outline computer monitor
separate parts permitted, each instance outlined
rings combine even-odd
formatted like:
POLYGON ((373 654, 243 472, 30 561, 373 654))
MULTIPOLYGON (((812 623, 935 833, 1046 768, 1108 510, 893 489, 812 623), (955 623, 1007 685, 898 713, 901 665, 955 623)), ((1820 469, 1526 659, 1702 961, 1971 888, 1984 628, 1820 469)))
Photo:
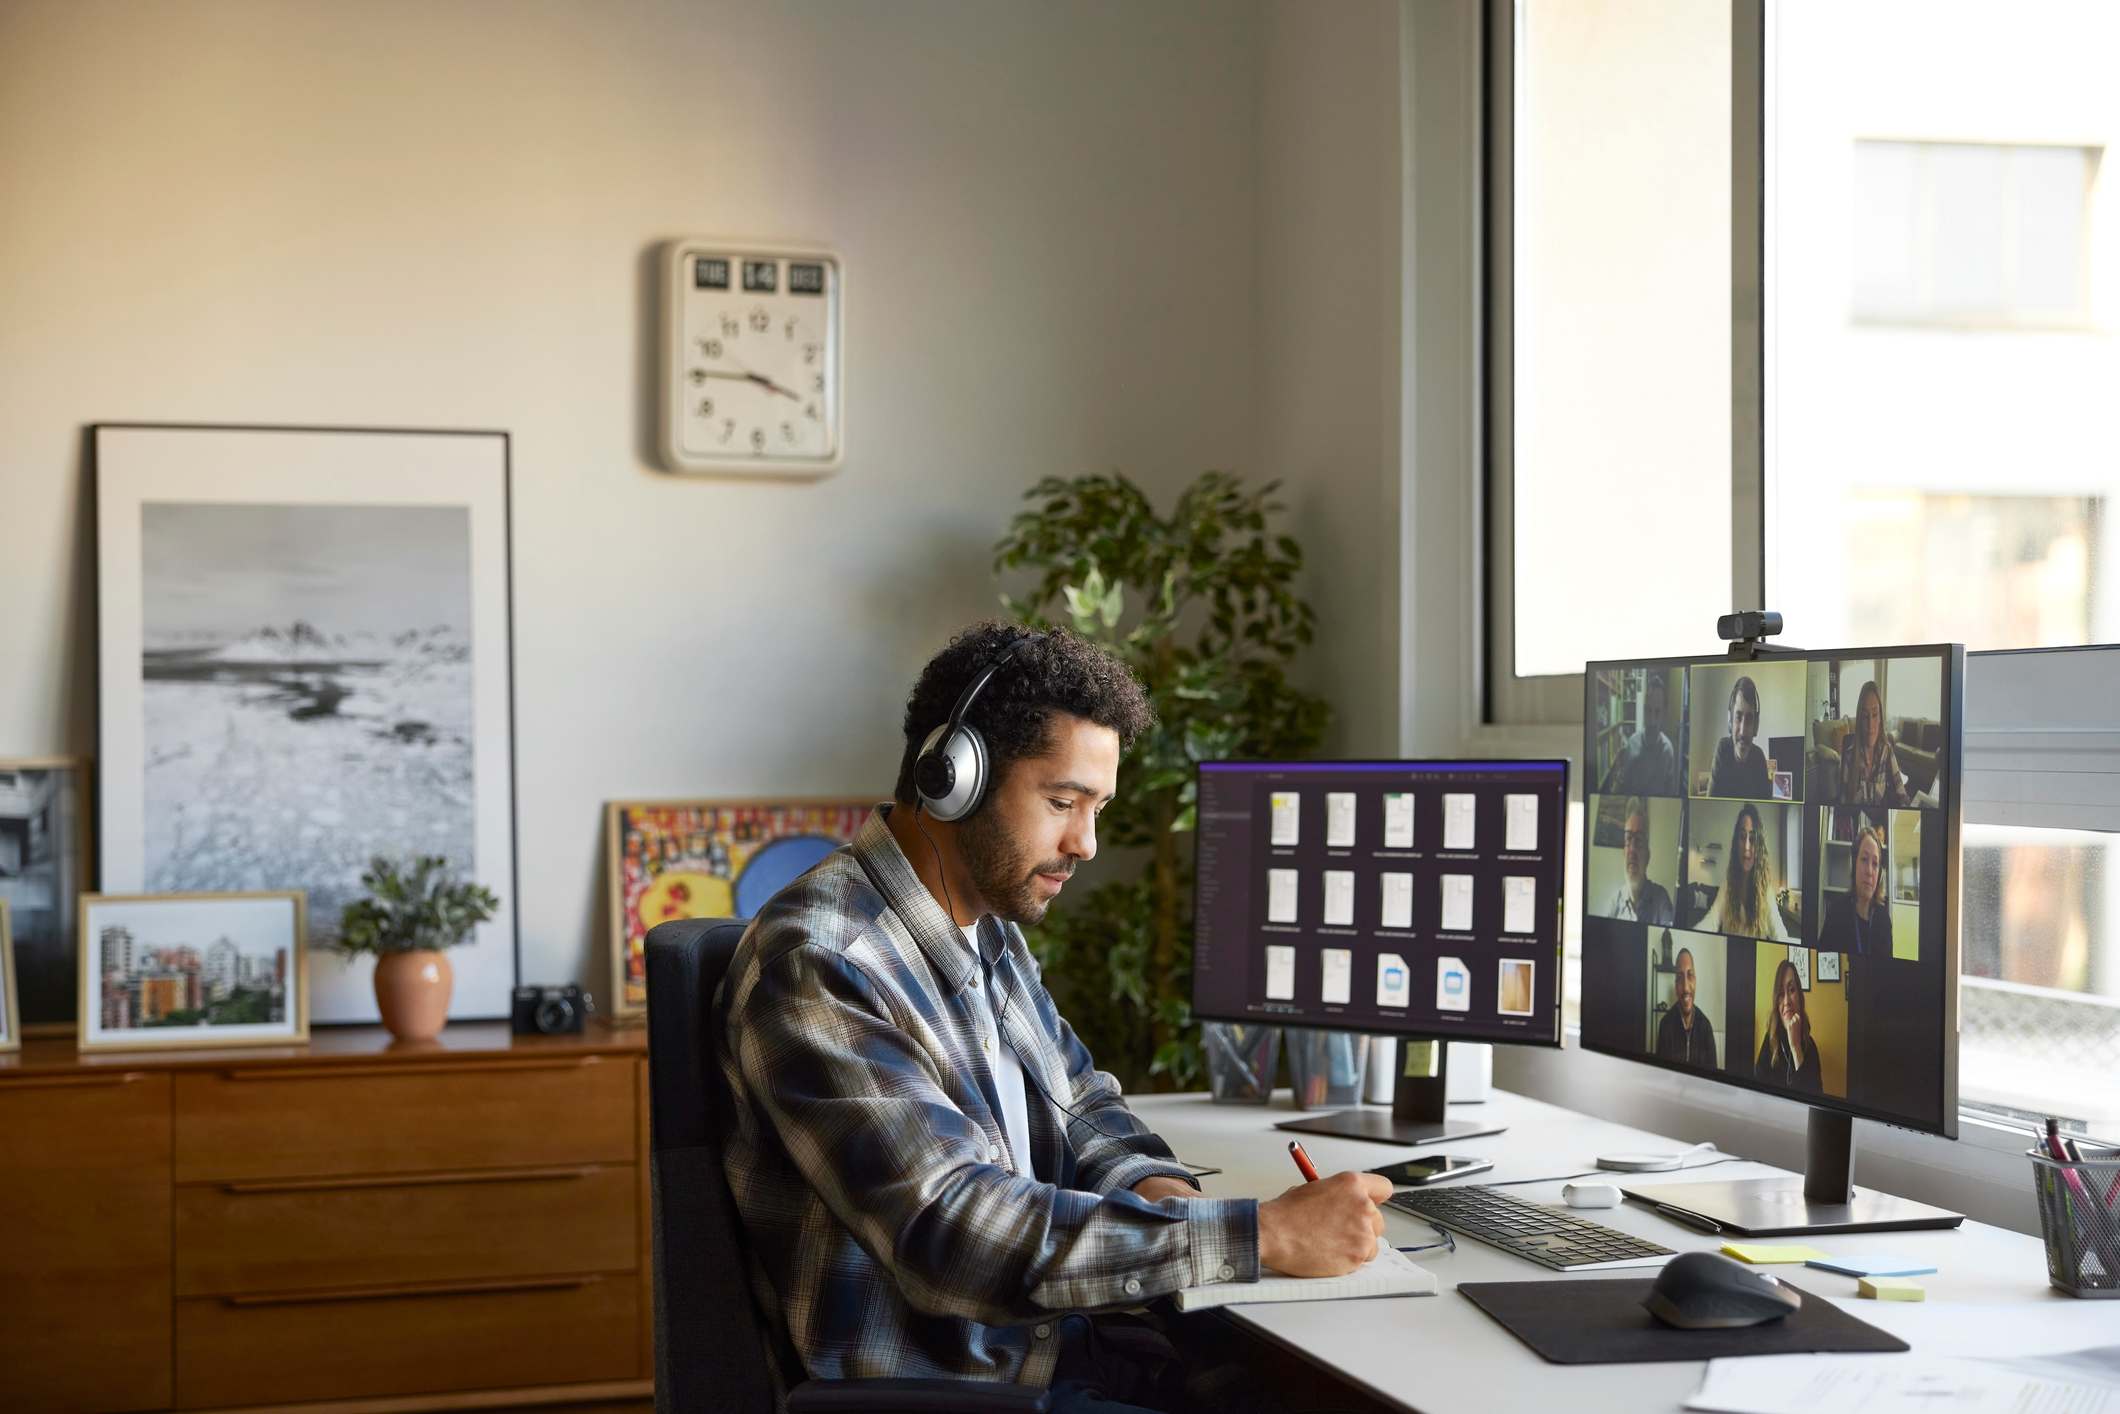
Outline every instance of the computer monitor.
POLYGON ((1954 1225, 1959 1217, 1851 1187, 1853 1117, 1955 1138, 1959 855, 1964 648, 1954 645, 1805 651, 1767 648, 1754 658, 1732 654, 1587 664, 1583 845, 1582 1041, 1586 1048, 1810 1105, 1810 1148, 1805 1179, 1626 1189, 1732 1230, 1759 1233, 1954 1225))
MULTIPOLYGON (((1468 1040, 1558 1046, 1568 764, 1565 760, 1205 762, 1198 767, 1193 1011, 1200 1019, 1334 1029, 1433 1041, 1468 1040)), ((1358 1109, 1287 1122, 1279 1127, 1413 1145, 1496 1131, 1495 1126, 1445 1118, 1443 1065, 1426 1075, 1409 1077, 1403 1065, 1392 1110, 1358 1109)))

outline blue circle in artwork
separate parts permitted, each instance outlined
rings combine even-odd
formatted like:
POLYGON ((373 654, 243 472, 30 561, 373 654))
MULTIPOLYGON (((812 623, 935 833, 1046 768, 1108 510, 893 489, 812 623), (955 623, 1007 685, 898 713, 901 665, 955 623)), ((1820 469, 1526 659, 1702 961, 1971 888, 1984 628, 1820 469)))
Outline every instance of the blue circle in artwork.
POLYGON ((751 918, 779 891, 839 847, 840 841, 826 836, 803 835, 785 837, 771 841, 752 854, 735 884, 735 906, 738 917, 751 918))

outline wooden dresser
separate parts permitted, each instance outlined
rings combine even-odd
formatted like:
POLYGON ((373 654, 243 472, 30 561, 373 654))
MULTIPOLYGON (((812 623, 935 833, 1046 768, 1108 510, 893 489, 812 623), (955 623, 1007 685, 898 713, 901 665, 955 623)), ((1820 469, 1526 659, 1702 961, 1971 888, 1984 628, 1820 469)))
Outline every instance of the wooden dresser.
POLYGON ((70 1040, 32 1040, 0 1061, 0 1405, 9 1409, 198 1410, 334 1401, 333 1410, 497 1407, 644 1396, 652 1390, 646 1033, 596 1024, 580 1038, 511 1037, 504 1023, 451 1024, 438 1041, 405 1047, 377 1028, 320 1029, 308 1045, 288 1048, 77 1055, 70 1040))

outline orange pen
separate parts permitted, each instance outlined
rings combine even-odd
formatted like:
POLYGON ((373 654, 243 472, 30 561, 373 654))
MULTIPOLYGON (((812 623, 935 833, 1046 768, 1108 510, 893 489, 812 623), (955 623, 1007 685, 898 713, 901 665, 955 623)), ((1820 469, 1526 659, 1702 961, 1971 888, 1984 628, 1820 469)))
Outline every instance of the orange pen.
POLYGON ((1298 1140, 1290 1140, 1288 1147, 1289 1153, 1306 1181, 1315 1182, 1319 1180, 1319 1175, 1312 1162, 1298 1140))

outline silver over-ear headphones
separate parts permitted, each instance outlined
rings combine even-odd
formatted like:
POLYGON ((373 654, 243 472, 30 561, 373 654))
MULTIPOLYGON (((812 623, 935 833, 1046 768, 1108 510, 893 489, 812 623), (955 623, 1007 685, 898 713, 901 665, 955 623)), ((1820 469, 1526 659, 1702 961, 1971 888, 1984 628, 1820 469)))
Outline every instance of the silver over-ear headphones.
POLYGON ((965 720, 971 706, 987 684, 1032 637, 1028 635, 1015 640, 984 667, 962 691, 946 722, 936 727, 925 740, 913 771, 919 809, 936 821, 955 822, 968 816, 976 809, 992 781, 989 751, 980 733, 965 720))

